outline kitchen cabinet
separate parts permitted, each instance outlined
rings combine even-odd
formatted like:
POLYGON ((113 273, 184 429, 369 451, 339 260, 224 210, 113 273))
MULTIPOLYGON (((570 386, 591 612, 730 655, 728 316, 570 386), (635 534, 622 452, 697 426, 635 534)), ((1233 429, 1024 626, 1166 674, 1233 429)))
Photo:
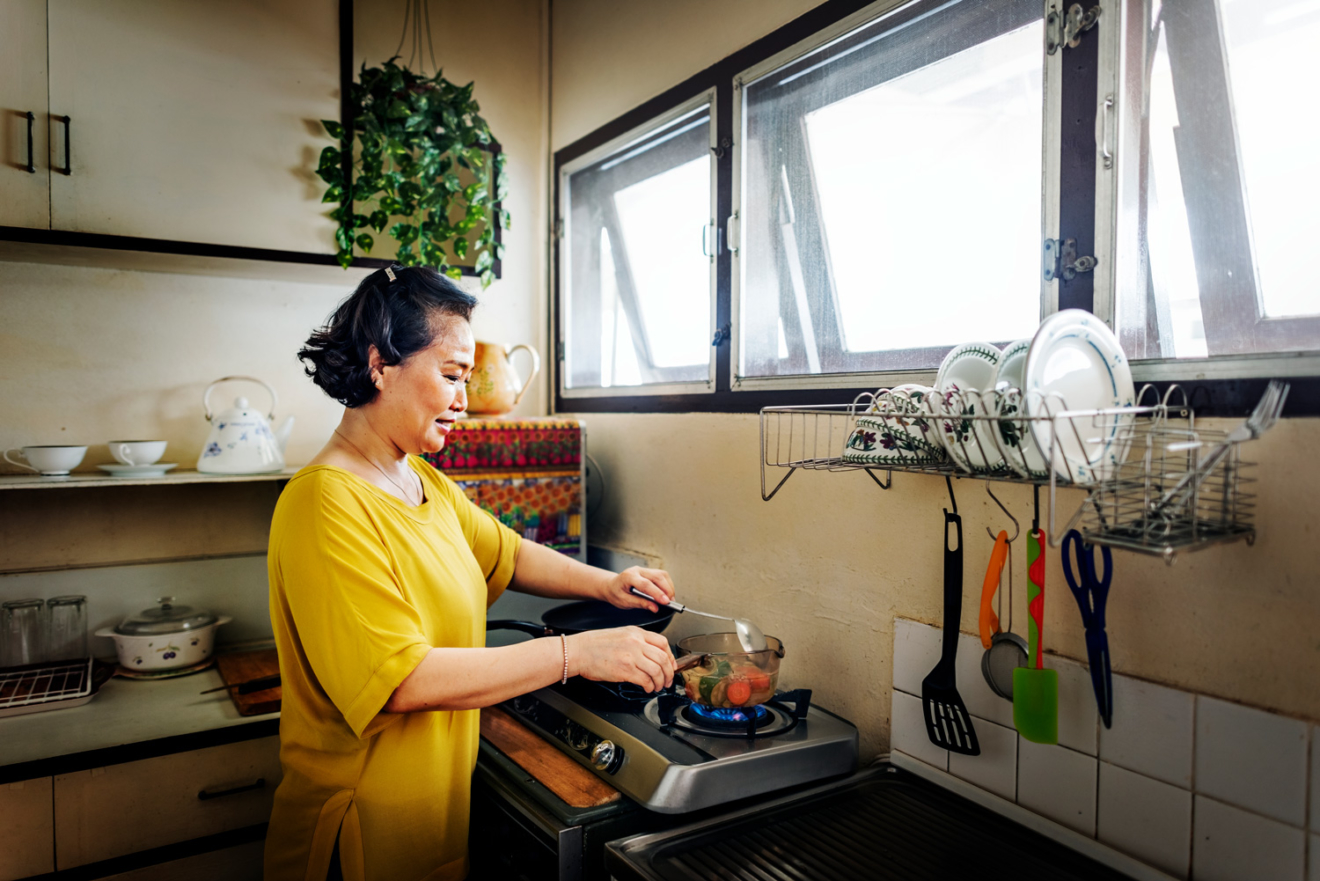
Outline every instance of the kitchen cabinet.
POLYGON ((166 862, 106 877, 103 881, 177 881, 182 878, 191 881, 262 881, 264 840, 246 843, 166 862))
POLYGON ((50 221, 48 144, 46 0, 6 0, 0 7, 0 113, 0 135, 3 139, 3 150, 0 156, 0 225, 47 228, 50 221), (29 154, 29 129, 31 133, 31 150, 29 154), (33 171, 26 170, 31 160, 33 171))
MULTIPOLYGON (((239 0, 226 4, 179 3, 168 0, 8 0, 3 15, 24 25, 4 28, 0 82, 10 83, 9 67, 22 68, 21 83, 49 84, 49 103, 40 116, 39 174, 31 175, 7 163, 4 177, 25 179, 7 187, 36 188, 33 178, 48 180, 49 215, 0 203, 0 225, 42 227, 60 231, 325 254, 333 253, 333 222, 327 219, 315 170, 320 150, 329 143, 318 120, 339 118, 338 0, 239 0), (42 28, 27 21, 39 10, 42 28)), ((0 93, 10 129, 27 104, 6 85, 0 93)))
POLYGON ((9 881, 50 872, 54 869, 53 852, 52 777, 41 777, 36 779, 0 784, 0 828, 3 832, 3 844, 0 848, 0 881, 9 881))
POLYGON ((56 775, 54 781, 55 860, 61 870, 115 857, 268 822, 275 789, 281 778, 278 735, 56 775))

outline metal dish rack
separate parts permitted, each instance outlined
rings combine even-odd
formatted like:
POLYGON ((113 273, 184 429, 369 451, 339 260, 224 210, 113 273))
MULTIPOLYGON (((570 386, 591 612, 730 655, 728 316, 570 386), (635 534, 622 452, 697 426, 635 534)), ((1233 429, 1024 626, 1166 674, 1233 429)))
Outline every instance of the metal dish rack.
POLYGON ((93 658, 0 669, 0 718, 78 706, 88 702, 94 697, 93 658))
POLYGON ((1018 483, 1049 488, 1048 535, 1056 548, 1068 530, 1076 527, 1088 542, 1159 556, 1172 564, 1177 553, 1237 539, 1255 542, 1252 464, 1241 459, 1239 443, 1199 482, 1187 479, 1226 437, 1226 432, 1200 429, 1181 389, 1173 385, 1162 398, 1151 385, 1139 392, 1136 406, 1102 410, 1070 410, 1059 396, 1027 403, 1017 389, 994 392, 954 392, 923 399, 920 393, 883 389, 840 405, 766 407, 760 413, 761 497, 768 502, 797 470, 864 471, 883 489, 891 488, 893 471, 1018 483), (1062 530, 1055 527, 1058 487, 1082 488, 1089 494, 1062 530), (987 465, 971 471, 919 439, 942 431, 964 463, 987 465), (847 448, 862 418, 861 430, 874 429, 876 443, 870 455, 847 448), (1105 444, 1104 461, 1091 463, 1087 452, 1105 444), (774 467, 788 470, 772 487, 767 472, 774 467), (1030 447, 1032 434, 1049 442, 1030 447), (1020 446, 1010 442, 1013 437, 1025 438, 1020 446))

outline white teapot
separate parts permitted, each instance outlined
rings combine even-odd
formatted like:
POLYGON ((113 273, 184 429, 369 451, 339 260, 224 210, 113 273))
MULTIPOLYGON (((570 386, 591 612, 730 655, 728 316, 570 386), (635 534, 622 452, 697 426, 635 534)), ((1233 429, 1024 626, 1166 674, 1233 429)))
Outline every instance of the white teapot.
POLYGON ((197 463, 198 472, 229 474, 244 474, 280 471, 285 467, 284 453, 294 420, 292 416, 286 418, 277 431, 273 432, 271 426, 277 401, 276 391, 262 380, 244 376, 228 376, 215 381, 208 386, 204 395, 206 418, 213 426, 197 463), (271 397, 271 410, 267 416, 250 407, 247 398, 237 397, 232 408, 213 415, 209 403, 211 392, 217 385, 231 381, 248 381, 262 385, 271 397))

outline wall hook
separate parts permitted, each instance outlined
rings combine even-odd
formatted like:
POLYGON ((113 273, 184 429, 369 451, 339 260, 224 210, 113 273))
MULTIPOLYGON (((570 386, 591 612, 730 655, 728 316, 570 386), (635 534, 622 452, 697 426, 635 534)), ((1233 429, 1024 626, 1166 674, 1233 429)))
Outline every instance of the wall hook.
MULTIPOLYGON (((1020 526, 1018 522, 998 498, 992 493, 988 481, 985 486, 988 495, 1013 523, 1016 531, 1008 541, 1010 543, 1017 539, 1020 533, 1020 526)), ((988 527, 986 527, 988 534, 992 540, 996 540, 996 534, 988 527)))

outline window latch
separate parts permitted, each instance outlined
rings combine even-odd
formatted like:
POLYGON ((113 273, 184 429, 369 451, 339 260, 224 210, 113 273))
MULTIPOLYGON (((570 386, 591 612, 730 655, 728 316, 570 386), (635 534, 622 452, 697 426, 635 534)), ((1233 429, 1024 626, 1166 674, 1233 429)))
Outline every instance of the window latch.
POLYGON ((1080 35, 1095 26, 1102 11, 1098 4, 1085 11, 1080 3, 1074 3, 1062 15, 1057 8, 1051 8, 1046 17, 1046 53, 1053 56, 1061 47, 1076 48, 1080 42, 1080 35))
POLYGON ((731 324, 727 323, 717 329, 712 341, 712 347, 717 347, 731 338, 731 324))
POLYGON ((1070 281, 1079 273, 1092 271, 1098 263, 1093 256, 1078 257, 1076 239, 1048 239, 1044 240, 1043 259, 1043 275, 1046 283, 1060 277, 1065 281, 1070 281))

